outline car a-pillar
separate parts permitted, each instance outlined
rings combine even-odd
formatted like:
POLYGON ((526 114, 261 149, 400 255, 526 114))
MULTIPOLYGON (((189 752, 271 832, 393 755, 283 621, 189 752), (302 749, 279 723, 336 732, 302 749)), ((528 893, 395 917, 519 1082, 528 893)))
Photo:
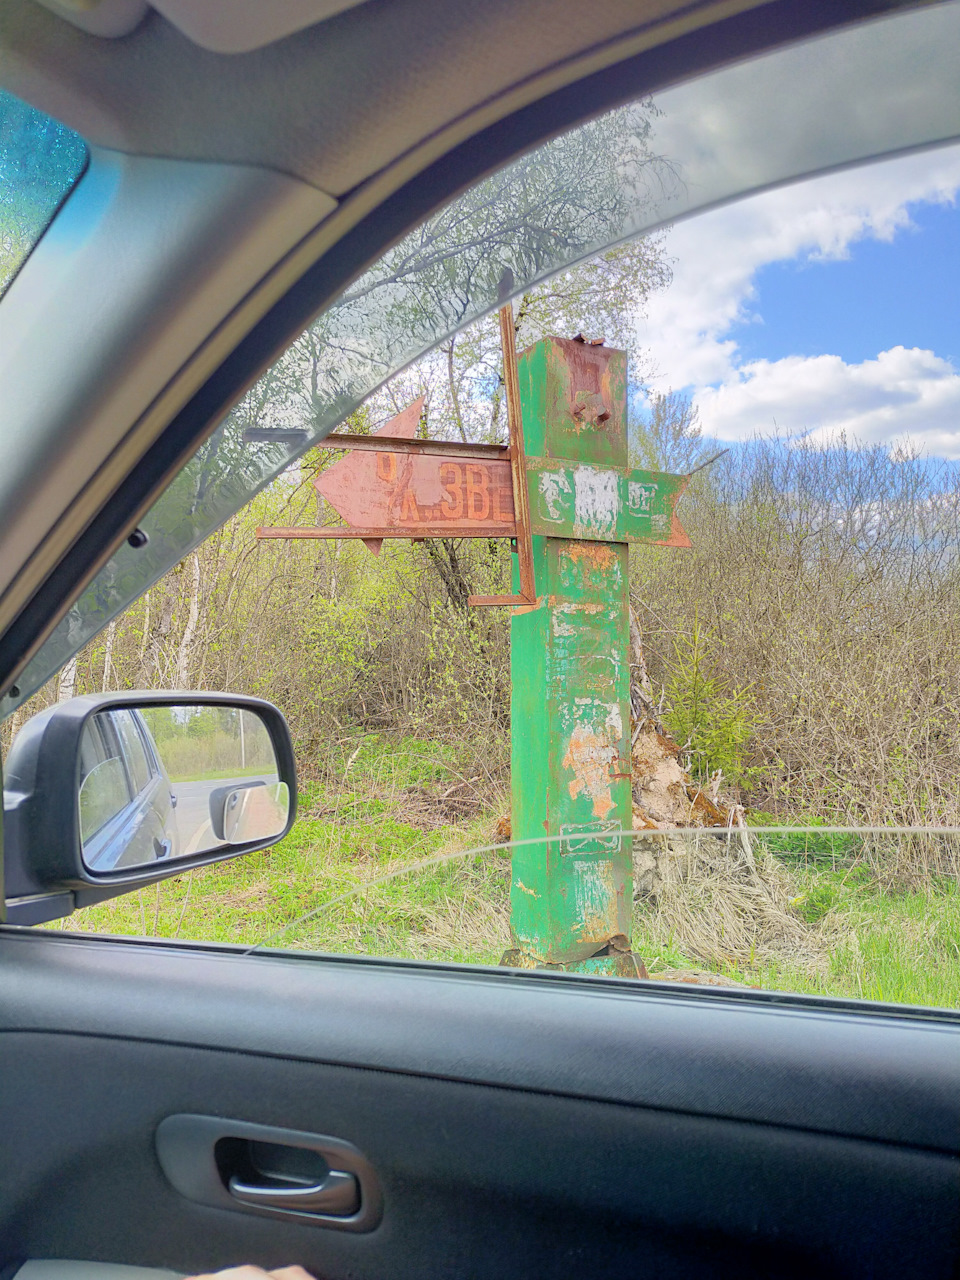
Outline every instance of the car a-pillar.
MULTIPOLYGON (((533 536, 537 604, 515 609, 511 623, 512 827, 513 849, 511 892, 511 947, 502 958, 505 965, 637 977, 647 973, 632 951, 632 840, 620 834, 632 825, 630 741, 628 543, 596 540, 596 530, 615 526, 615 490, 595 480, 591 467, 627 467, 626 354, 603 346, 550 337, 523 352, 518 363, 526 457, 589 464, 582 474, 567 472, 570 491, 557 496, 574 515, 574 532, 588 532, 589 538, 533 536)), ((531 507, 545 497, 532 491, 542 476, 530 471, 531 507)))

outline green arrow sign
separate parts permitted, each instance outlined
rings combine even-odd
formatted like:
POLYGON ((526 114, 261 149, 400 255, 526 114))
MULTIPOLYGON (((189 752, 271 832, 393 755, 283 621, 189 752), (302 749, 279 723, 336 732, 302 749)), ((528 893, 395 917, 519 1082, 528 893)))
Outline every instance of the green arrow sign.
POLYGON ((676 515, 676 505, 690 477, 649 471, 569 462, 560 459, 528 458, 526 462, 532 534, 603 542, 645 542, 677 547, 690 547, 690 541, 676 515))

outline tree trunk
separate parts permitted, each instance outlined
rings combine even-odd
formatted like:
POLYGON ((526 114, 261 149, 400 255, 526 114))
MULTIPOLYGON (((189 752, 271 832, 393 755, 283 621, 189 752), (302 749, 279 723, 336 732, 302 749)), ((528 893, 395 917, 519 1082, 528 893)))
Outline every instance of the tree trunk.
POLYGON ((169 579, 161 585, 164 594, 157 628, 149 643, 149 658, 146 682, 162 688, 167 685, 164 657, 164 644, 171 631, 173 623, 174 599, 172 584, 169 579))
POLYGON ((141 638, 139 650, 139 658, 142 665, 146 655, 151 624, 151 598, 152 590, 149 588, 144 597, 144 612, 143 616, 141 638))
POLYGON ((61 670, 58 677, 57 692, 57 702, 63 702, 73 698, 76 694, 77 672, 77 657, 73 656, 61 670))
POLYGON ((117 623, 116 619, 109 624, 106 632, 102 684, 102 691, 107 692, 110 686, 110 680, 112 672, 112 662, 117 623))
POLYGON ((190 558, 190 563, 192 572, 188 606, 188 619, 178 648, 173 687, 179 689, 188 688, 191 660, 199 615, 201 578, 199 556, 195 551, 190 558))
POLYGON ((424 539, 424 545, 437 572, 447 592, 448 598, 454 609, 466 616, 470 616, 468 601, 470 587, 465 577, 457 554, 455 541, 447 538, 435 539, 424 539))

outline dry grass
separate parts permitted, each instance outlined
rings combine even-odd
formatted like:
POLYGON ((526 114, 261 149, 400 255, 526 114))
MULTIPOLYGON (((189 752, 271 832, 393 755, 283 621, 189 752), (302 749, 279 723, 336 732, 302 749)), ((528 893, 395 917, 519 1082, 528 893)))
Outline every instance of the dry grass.
POLYGON ((798 888, 785 867, 761 849, 754 848, 747 833, 739 831, 717 833, 699 830, 655 838, 638 836, 635 840, 636 880, 649 885, 649 892, 638 901, 638 945, 678 951, 715 970, 725 967, 748 970, 772 962, 814 974, 825 972, 837 940, 835 927, 824 923, 812 927, 799 918, 792 904, 798 888))
MULTIPOLYGON (((422 957, 448 954, 458 949, 478 954, 492 952, 499 955, 511 945, 509 923, 509 899, 505 893, 491 900, 489 894, 489 874, 473 875, 468 872, 459 878, 457 895, 445 894, 438 904, 418 909, 417 943, 422 957)), ((510 859, 486 854, 487 869, 499 873, 500 884, 509 885, 510 859)))

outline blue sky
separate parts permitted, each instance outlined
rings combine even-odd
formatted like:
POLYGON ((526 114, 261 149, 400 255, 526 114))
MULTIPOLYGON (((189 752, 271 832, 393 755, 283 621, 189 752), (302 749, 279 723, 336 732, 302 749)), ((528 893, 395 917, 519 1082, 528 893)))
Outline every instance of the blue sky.
POLYGON ((731 440, 775 431, 827 441, 842 432, 863 442, 893 445, 905 439, 933 456, 960 457, 960 147, 950 147, 850 170, 768 192, 678 224, 667 233, 666 248, 674 260, 674 284, 652 299, 638 338, 651 351, 654 389, 684 388, 694 397, 706 435, 731 440))
POLYGON ((755 299, 748 306, 750 317, 730 329, 743 361, 758 359, 776 360, 791 355, 839 354, 847 363, 860 362, 896 346, 928 348, 960 367, 960 205, 916 204, 908 209, 911 225, 897 229, 892 240, 861 239, 851 246, 845 259, 792 259, 763 266, 754 274, 755 299))

